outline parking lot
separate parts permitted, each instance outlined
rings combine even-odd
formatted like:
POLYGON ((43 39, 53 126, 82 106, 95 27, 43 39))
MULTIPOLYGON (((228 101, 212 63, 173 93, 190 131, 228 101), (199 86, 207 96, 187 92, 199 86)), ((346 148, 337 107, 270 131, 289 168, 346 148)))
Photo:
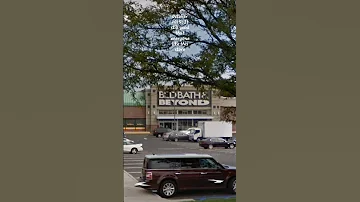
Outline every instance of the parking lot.
MULTIPOLYGON (((236 149, 226 149, 222 148, 206 149, 199 147, 198 143, 185 141, 174 142, 164 141, 160 138, 155 137, 151 135, 127 135, 127 138, 143 144, 144 151, 137 154, 124 154, 124 170, 137 179, 141 176, 141 172, 143 160, 145 155, 150 154, 168 154, 191 153, 197 153, 208 154, 214 157, 218 161, 223 164, 232 166, 236 166, 236 149)), ((236 197, 225 193, 222 191, 217 192, 211 191, 211 193, 206 192, 192 191, 194 192, 181 193, 172 199, 195 199, 216 198, 220 197, 221 198, 236 197)))

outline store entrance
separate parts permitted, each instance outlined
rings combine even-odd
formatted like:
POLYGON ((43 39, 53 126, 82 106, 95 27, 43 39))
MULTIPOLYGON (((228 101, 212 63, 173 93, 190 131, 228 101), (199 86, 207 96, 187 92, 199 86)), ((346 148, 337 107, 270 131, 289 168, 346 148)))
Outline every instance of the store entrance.
POLYGON ((176 130, 176 124, 177 126, 176 122, 172 121, 160 121, 159 124, 160 127, 163 128, 168 128, 174 130, 176 130))
POLYGON ((176 131, 179 130, 186 130, 191 127, 197 127, 198 120, 199 121, 211 121, 211 119, 191 119, 175 120, 165 120, 163 119, 158 121, 159 125, 162 128, 168 128, 176 131))

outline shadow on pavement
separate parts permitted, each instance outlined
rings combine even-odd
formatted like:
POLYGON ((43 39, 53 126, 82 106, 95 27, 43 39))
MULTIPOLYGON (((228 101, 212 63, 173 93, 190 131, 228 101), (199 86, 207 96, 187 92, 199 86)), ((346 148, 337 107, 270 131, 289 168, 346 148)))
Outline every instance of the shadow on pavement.
POLYGON ((222 190, 213 190, 209 191, 186 191, 180 192, 173 198, 169 200, 189 199, 190 198, 196 200, 215 199, 217 199, 222 198, 220 199, 235 198, 236 196, 237 195, 228 194, 226 191, 222 190))

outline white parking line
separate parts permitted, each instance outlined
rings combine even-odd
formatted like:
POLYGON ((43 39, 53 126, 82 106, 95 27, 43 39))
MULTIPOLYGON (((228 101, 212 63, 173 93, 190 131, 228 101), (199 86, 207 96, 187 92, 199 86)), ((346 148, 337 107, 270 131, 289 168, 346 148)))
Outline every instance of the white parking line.
POLYGON ((135 174, 141 174, 141 172, 128 172, 126 173, 135 174))

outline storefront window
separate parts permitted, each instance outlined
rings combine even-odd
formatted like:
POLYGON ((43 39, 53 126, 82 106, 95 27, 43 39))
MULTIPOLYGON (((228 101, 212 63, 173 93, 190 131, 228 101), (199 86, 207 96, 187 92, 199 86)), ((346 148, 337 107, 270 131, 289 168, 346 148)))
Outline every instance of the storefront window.
POLYGON ((179 110, 179 114, 192 114, 192 110, 179 110))
POLYGON ((174 110, 176 111, 172 110, 159 110, 159 114, 178 114, 176 112, 178 111, 174 110))
POLYGON ((134 130, 145 129, 146 121, 146 119, 124 119, 124 129, 130 130, 134 130))
POLYGON ((146 119, 136 119, 136 127, 145 127, 146 121, 146 119))
POLYGON ((124 121, 124 127, 134 127, 135 125, 135 119, 124 119, 123 123, 124 121))
POLYGON ((209 115, 208 110, 194 110, 193 113, 194 114, 203 115, 207 115, 208 113, 209 115))
POLYGON ((168 128, 174 130, 176 130, 176 121, 172 120, 159 120, 159 126, 162 128, 168 128))
POLYGON ((185 130, 191 127, 193 127, 193 121, 192 119, 189 119, 185 120, 179 120, 179 130, 185 130))

